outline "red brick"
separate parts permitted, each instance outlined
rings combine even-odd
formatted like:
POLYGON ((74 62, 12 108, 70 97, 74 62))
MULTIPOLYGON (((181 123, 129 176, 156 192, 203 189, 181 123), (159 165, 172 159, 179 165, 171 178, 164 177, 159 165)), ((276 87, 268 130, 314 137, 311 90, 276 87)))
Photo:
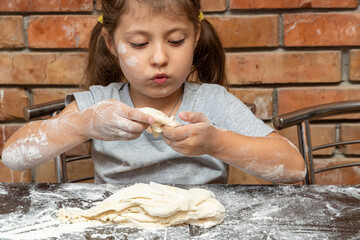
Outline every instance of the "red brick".
POLYGON ((306 2, 311 2, 311 7, 316 8, 357 8, 359 4, 359 1, 357 0, 325 0, 327 1, 321 0, 302 0, 302 2, 306 4, 306 2))
MULTIPOLYGON (((340 131, 340 141, 360 140, 360 124, 341 124, 340 131)), ((359 155, 360 153, 360 144, 352 144, 350 145, 344 145, 342 148, 342 150, 343 154, 350 155, 359 155)))
MULTIPOLYGON (((316 184, 325 185, 351 185, 360 184, 360 167, 353 167, 351 168, 346 168, 333 170, 321 173, 316 174, 315 178, 316 184)), ((357 162, 360 160, 357 158, 339 158, 332 159, 315 159, 314 162, 315 169, 330 166, 337 164, 341 164, 348 163, 357 162)))
POLYGON ((45 84, 47 78, 46 73, 46 69, 47 65, 54 61, 55 61, 55 55, 51 53, 26 53, 24 54, 19 54, 14 56, 13 64, 12 83, 15 84, 45 84))
POLYGON ((97 23, 97 16, 77 16, 38 16, 30 17, 29 22, 28 33, 28 37, 29 47, 34 48, 87 48, 89 39, 93 26, 97 23))
POLYGON ((55 168, 54 161, 52 160, 45 162, 36 166, 35 169, 35 181, 38 183, 56 183, 55 168))
MULTIPOLYGON (((78 89, 71 89, 65 88, 67 89, 53 88, 42 88, 40 89, 32 89, 33 95, 33 105, 42 104, 52 101, 53 101, 65 98, 66 94, 78 91, 78 89)), ((48 115, 41 116, 40 119, 48 119, 52 113, 48 115)))
POLYGON ((48 84, 59 84, 74 85, 78 85, 81 83, 82 77, 84 73, 86 63, 86 59, 87 53, 60 53, 56 55, 56 60, 47 65, 46 71, 47 81, 48 84))
MULTIPOLYGON (((336 127, 334 124, 328 125, 318 124, 314 124, 312 125, 311 126, 311 142, 313 147, 322 145, 332 143, 336 141, 336 127)), ((315 151, 313 153, 314 156, 323 155, 328 155, 326 156, 333 155, 335 152, 335 147, 330 147, 332 148, 328 148, 315 151)))
MULTIPOLYGON (((311 126, 311 142, 313 146, 317 146, 329 143, 334 142, 336 137, 336 125, 331 125, 317 124, 311 126)), ((285 137, 292 142, 295 146, 299 147, 297 131, 297 126, 293 126, 279 131, 280 134, 285 137)), ((335 148, 333 147, 329 148, 315 151, 312 153, 317 156, 329 156, 334 154, 335 148)))
POLYGON ((291 0, 230 0, 230 9, 266 9, 289 8, 356 8, 358 5, 358 0, 325 0, 327 1, 321 0, 301 0, 297 1, 291 0))
POLYGON ((274 184, 270 182, 268 182, 259 178, 257 178, 238 169, 234 167, 230 166, 229 169, 228 185, 229 184, 270 184, 274 184))
POLYGON ((25 46, 25 40, 23 28, 23 17, 21 16, 7 16, 5 17, 0 17, 0 48, 21 48, 25 46))
POLYGON ((2 0, 4 1, 0 1, 0 11, 3 12, 26 12, 30 10, 30 0, 2 0))
POLYGON ((7 12, 40 12, 44 11, 49 12, 91 12, 93 9, 93 4, 92 0, 75 0, 77 1, 71 0, 3 0, 0 4, 0 11, 7 12))
POLYGON ((287 0, 230 0, 230 9, 253 9, 274 8, 297 8, 299 5, 299 1, 287 0))
POLYGON ((44 103, 60 99, 65 98, 66 94, 67 94, 79 91, 79 89, 72 89, 68 88, 64 89, 56 88, 42 88, 40 89, 32 89, 33 93, 33 101, 34 105, 42 103, 44 103))
POLYGON ((0 83, 11 83, 12 77, 12 63, 13 59, 10 53, 1 53, 0 56, 0 83))
POLYGON ((264 120, 268 120, 272 118, 272 114, 273 98, 272 99, 273 90, 271 89, 230 89, 230 92, 244 102, 244 103, 255 104, 256 108, 255 115, 259 118, 264 120))
POLYGON ((69 156, 73 156, 86 155, 90 155, 90 151, 91 147, 90 142, 86 142, 84 143, 83 143, 66 152, 66 155, 69 156))
MULTIPOLYGON (((92 160, 88 159, 90 160, 84 160, 71 163, 67 164, 67 169, 68 179, 70 180, 77 179, 83 177, 95 176, 94 175, 94 173, 92 160)), ((54 183, 56 180, 54 167, 54 163, 53 161, 49 161, 44 163, 37 166, 36 167, 36 174, 35 176, 36 182, 54 183)), ((86 181, 89 182, 93 182, 93 180, 89 180, 91 181, 86 181)))
POLYGON ((248 47, 273 47, 279 45, 278 36, 278 16, 272 15, 264 15, 260 16, 231 16, 233 17, 223 16, 216 17, 210 16, 206 18, 214 25, 214 26, 218 33, 223 44, 225 48, 248 47))
POLYGON ((93 1, 91 0, 75 0, 77 1, 71 0, 32 0, 31 3, 31 11, 35 11, 42 12, 40 11, 60 12, 58 11, 67 12, 91 12, 93 9, 93 1))
POLYGON ((23 108, 27 106, 28 106, 28 98, 24 90, 24 89, 13 88, 9 88, 3 89, 5 88, 1 89, 0 90, 0 121, 11 120, 16 119, 23 118, 23 108))
POLYGON ((71 0, 4 0, 0 2, 0 11, 3 12, 59 12, 63 11, 64 12, 91 12, 93 9, 93 4, 92 0, 75 0, 77 1, 71 0))
POLYGON ((357 33, 360 31, 360 13, 321 13, 319 14, 290 14, 284 15, 284 40, 285 46, 353 46, 360 45, 360 34, 357 33))
MULTIPOLYGON (((360 95, 360 88, 350 87, 300 87, 298 88, 287 88, 279 89, 277 93, 278 97, 278 113, 279 115, 291 112, 299 109, 316 105, 321 104, 343 101, 352 100, 358 99, 360 95)), ((359 114, 352 114, 350 115, 342 115, 343 119, 355 118, 359 118, 360 116, 359 114)))
POLYGON ((351 50, 350 53, 350 66, 349 75, 349 79, 353 81, 360 81, 360 50, 351 50))
POLYGON ((21 124, 5 124, 7 125, 2 124, 0 127, 0 132, 2 140, 1 142, 0 140, 0 154, 2 153, 3 147, 5 143, 12 134, 23 125, 21 124))
MULTIPOLYGON (((69 180, 78 179, 78 178, 94 176, 94 170, 93 163, 91 159, 87 160, 78 161, 70 163, 67 165, 68 169, 68 176, 69 180)), ((93 180, 90 180, 90 182, 93 182, 93 180)))
POLYGON ((341 52, 318 52, 267 52, 245 53, 231 53, 227 54, 227 62, 229 81, 232 84, 259 84, 282 83, 332 83, 341 81, 341 52))
POLYGON ((31 170, 20 171, 16 171, 8 168, 4 165, 3 164, 1 160, 0 162, 0 182, 11 183, 20 183, 31 182, 31 170))
POLYGON ((86 53, 26 53, 22 54, 18 54, 11 57, 11 55, 7 54, 0 55, 0 57, 5 56, 0 62, 0 69, 4 69, 4 73, 0 73, 0 83, 11 84, 45 84, 52 85, 50 84, 79 85, 80 83, 85 69, 86 53))
POLYGON ((207 12, 211 12, 218 11, 216 12, 225 11, 227 7, 226 4, 226 0, 202 0, 201 3, 202 11, 207 12))
MULTIPOLYGON (((215 12, 225 11, 227 7, 226 4, 226 0, 201 0, 201 3, 202 11, 207 12, 215 12)), ((101 0, 96 0, 96 4, 95 7, 97 10, 101 9, 101 0)))
POLYGON ((97 10, 101 10, 102 6, 102 0, 96 0, 95 9, 97 10))
MULTIPOLYGON (((289 140, 297 147, 299 147, 298 141, 297 130, 296 126, 292 126, 281 130, 277 130, 279 134, 283 136, 289 140)), ((275 126, 274 129, 276 129, 275 126)))

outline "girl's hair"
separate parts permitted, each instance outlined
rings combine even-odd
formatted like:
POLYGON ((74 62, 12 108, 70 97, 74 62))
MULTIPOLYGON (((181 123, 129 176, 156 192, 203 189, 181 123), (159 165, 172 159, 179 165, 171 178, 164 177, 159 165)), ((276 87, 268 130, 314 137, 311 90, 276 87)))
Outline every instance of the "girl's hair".
POLYGON ((130 3, 144 4, 156 13, 167 14, 171 13, 183 15, 185 13, 188 18, 193 24, 196 31, 198 31, 198 26, 201 26, 200 32, 200 37, 194 52, 193 63, 193 69, 189 77, 193 81, 201 83, 214 83, 227 86, 227 81, 225 67, 225 53, 219 38, 212 25, 205 19, 199 19, 199 15, 201 11, 200 0, 102 0, 102 5, 103 23, 98 22, 93 29, 89 45, 88 61, 84 78, 83 88, 87 89, 92 85, 101 85, 105 86, 113 82, 125 81, 118 59, 112 54, 107 47, 101 32, 103 27, 106 29, 109 35, 113 37, 117 26, 122 16, 131 10, 130 3))

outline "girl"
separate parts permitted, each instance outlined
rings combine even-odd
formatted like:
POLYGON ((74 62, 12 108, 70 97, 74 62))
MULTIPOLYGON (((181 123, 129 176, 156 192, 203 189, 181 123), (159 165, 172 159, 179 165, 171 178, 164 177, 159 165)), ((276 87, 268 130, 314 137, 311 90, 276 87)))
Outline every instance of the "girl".
POLYGON ((300 153, 286 140, 254 116, 242 102, 229 93, 221 85, 225 85, 225 55, 219 39, 211 25, 203 16, 200 10, 200 0, 102 0, 103 14, 93 31, 90 43, 88 64, 85 76, 89 90, 66 96, 67 107, 56 117, 48 120, 31 122, 20 129, 7 141, 2 156, 4 164, 16 170, 24 170, 42 162, 47 161, 85 141, 92 139, 92 158, 94 163, 96 183, 129 183, 154 181, 161 183, 195 184, 214 183, 226 183, 228 163, 251 174, 272 182, 300 182, 305 176, 305 165, 300 153), (159 110, 169 116, 176 115, 177 120, 184 125, 174 128, 164 126, 162 136, 156 139, 147 129, 154 119, 140 111, 141 107, 151 107, 159 110))

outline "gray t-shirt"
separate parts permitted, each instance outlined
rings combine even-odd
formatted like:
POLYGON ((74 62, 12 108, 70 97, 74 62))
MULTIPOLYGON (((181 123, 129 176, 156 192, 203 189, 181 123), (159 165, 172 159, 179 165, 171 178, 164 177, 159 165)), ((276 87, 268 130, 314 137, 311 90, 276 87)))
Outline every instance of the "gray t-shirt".
MULTIPOLYGON (((156 138, 150 133, 145 131, 137 139, 130 141, 107 141, 93 140, 91 152, 95 170, 95 183, 135 183, 152 181, 167 184, 195 184, 218 183, 227 183, 228 165, 208 155, 191 157, 182 155, 174 151, 163 141, 162 137, 156 138)), ((192 111, 201 112, 206 115, 215 126, 248 136, 266 136, 274 130, 255 117, 246 105, 227 91, 224 87, 214 84, 198 84, 185 82, 183 99, 178 112, 185 111, 192 111)), ((112 83, 105 87, 96 85, 90 87, 89 91, 74 93, 66 97, 66 105, 75 99, 80 111, 83 110, 103 100, 116 99, 134 108, 130 95, 129 95, 129 83, 112 83)), ((180 119, 177 113, 175 117, 181 124, 189 124, 180 119)))

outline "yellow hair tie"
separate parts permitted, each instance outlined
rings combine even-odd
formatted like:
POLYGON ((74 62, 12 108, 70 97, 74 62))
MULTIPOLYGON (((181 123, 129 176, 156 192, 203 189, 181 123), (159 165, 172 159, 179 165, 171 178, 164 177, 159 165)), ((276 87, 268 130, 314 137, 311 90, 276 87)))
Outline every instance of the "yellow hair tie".
POLYGON ((102 25, 103 23, 103 15, 100 15, 98 18, 98 23, 99 21, 102 25))
POLYGON ((204 20, 205 16, 204 18, 204 15, 202 11, 201 10, 199 16, 198 16, 200 21, 204 20))

